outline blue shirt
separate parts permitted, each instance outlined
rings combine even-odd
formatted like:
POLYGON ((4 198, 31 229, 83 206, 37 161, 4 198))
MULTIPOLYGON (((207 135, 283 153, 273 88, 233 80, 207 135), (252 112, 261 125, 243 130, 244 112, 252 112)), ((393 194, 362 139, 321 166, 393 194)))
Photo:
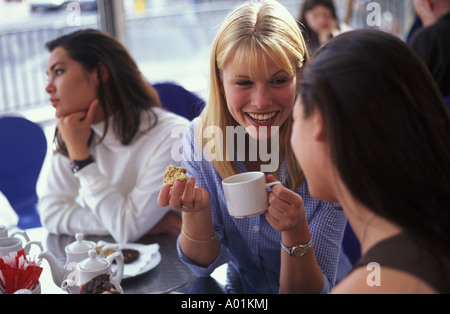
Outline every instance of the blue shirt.
MULTIPOLYGON (((189 126, 184 135, 182 145, 182 165, 187 168, 188 175, 195 177, 197 185, 209 192, 213 221, 216 233, 221 243, 220 253, 214 262, 205 268, 194 264, 183 254, 178 243, 178 252, 182 261, 200 276, 209 276, 215 269, 223 264, 231 261, 240 273, 243 283, 245 293, 279 293, 279 285, 281 258, 281 232, 274 229, 266 219, 264 215, 249 218, 237 219, 229 215, 222 186, 222 179, 211 162, 205 159, 199 148, 196 135, 194 135, 199 119, 195 119, 189 126)), ((327 293, 334 286, 340 257, 341 247, 346 221, 343 211, 336 210, 331 204, 311 198, 306 181, 296 192, 302 197, 311 234, 316 259, 324 274, 324 284, 320 293, 327 293)), ((287 171, 284 163, 280 172, 280 181, 284 181, 287 171)), ((247 172, 244 162, 237 161, 237 165, 240 172, 247 172)), ((347 272, 351 265, 341 265, 347 272)))

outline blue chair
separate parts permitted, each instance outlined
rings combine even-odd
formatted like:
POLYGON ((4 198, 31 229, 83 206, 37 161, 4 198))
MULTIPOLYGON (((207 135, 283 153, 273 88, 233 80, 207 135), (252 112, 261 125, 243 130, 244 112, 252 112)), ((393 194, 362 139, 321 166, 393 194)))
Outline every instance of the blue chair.
POLYGON ((446 97, 445 96, 444 101, 448 109, 450 110, 450 95, 446 97))
POLYGON ((165 108, 172 112, 182 116, 188 119, 188 120, 192 120, 199 115, 205 105, 205 101, 193 93, 176 84, 172 83, 157 83, 152 85, 157 91, 160 97, 161 102, 164 108, 165 108))
POLYGON ((361 249, 359 241, 355 235, 349 223, 347 221, 347 223, 344 234, 343 243, 343 250, 353 265, 361 258, 361 249))
POLYGON ((39 215, 36 208, 38 200, 36 189, 36 185, 45 157, 47 150, 47 141, 44 132, 40 126, 24 118, 7 116, 8 117, 0 117, 0 145, 1 149, 0 158, 0 190, 8 200, 11 206, 15 211, 19 217, 18 228, 23 229, 32 228, 41 226, 39 215))

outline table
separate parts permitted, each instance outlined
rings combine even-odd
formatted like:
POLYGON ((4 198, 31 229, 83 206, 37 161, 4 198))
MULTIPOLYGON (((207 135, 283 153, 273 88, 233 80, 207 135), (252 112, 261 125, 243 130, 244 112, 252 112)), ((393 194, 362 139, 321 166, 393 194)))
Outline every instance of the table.
MULTIPOLYGON (((140 239, 137 243, 145 244, 158 243, 160 246, 160 251, 162 258, 158 266, 147 272, 136 277, 124 279, 121 284, 123 289, 126 294, 138 294, 153 293, 171 288, 186 281, 186 285, 175 291, 180 292, 194 294, 221 294, 226 293, 226 281, 227 266, 225 265, 219 268, 209 277, 200 277, 196 275, 185 265, 179 259, 176 248, 176 243, 177 237, 173 235, 151 235, 140 239)), ((65 264, 66 257, 64 249, 69 244, 75 241, 75 236, 49 234, 44 228, 35 228, 26 230, 31 240, 42 242, 44 249, 53 253, 62 266, 65 264)), ((50 267, 47 261, 43 260, 42 264, 43 272, 41 276, 41 290, 43 294, 67 294, 54 283, 52 277, 50 267)), ((96 242, 103 240, 107 242, 114 242, 112 238, 107 236, 85 236, 85 239, 96 242)), ((32 248, 30 256, 36 255, 40 252, 34 252, 32 248)))

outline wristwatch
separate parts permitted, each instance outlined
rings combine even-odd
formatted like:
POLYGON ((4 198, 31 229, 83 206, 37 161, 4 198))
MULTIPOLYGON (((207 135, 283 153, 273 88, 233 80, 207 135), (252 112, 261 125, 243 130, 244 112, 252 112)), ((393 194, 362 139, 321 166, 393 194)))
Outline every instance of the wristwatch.
POLYGON ((280 242, 282 248, 288 255, 298 257, 305 255, 309 250, 312 246, 312 239, 311 239, 305 244, 297 244, 291 247, 288 247, 284 245, 282 241, 280 242))
POLYGON ((94 159, 92 155, 90 155, 87 159, 83 160, 72 160, 71 163, 72 172, 75 174, 88 165, 94 162, 94 159))

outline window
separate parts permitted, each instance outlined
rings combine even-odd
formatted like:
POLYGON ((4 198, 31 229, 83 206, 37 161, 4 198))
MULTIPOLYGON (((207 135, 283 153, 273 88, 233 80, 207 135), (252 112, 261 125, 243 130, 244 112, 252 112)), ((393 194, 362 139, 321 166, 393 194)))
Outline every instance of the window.
MULTIPOLYGON (((123 7, 125 43, 144 74, 151 83, 166 82, 175 82, 205 98, 208 92, 210 47, 218 26, 232 7, 243 0, 123 0, 123 7)), ((96 0, 67 1, 63 0, 34 0, 10 1, 0 0, 0 114, 39 108, 50 111, 50 118, 53 114, 45 89, 47 81, 45 71, 48 54, 44 47, 44 43, 61 35, 82 28, 102 28, 98 12, 103 12, 100 5, 98 9, 96 0)), ((371 27, 386 30, 404 39, 412 22, 413 12, 410 0, 380 0, 376 1, 360 0, 334 1, 341 21, 347 20, 350 27, 355 28, 371 27), (378 24, 374 26, 369 23, 373 18, 378 24)), ((279 0, 297 17, 303 0, 279 0)))

